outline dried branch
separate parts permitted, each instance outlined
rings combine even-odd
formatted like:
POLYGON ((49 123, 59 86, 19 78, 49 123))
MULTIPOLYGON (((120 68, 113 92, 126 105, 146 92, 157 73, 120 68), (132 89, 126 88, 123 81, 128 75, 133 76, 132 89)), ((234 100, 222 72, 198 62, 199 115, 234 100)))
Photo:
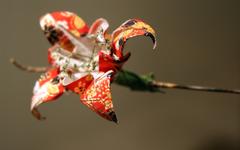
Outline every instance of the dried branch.
MULTIPOLYGON (((162 90, 163 88, 168 89, 179 89, 188 90, 199 91, 214 92, 225 93, 236 94, 240 94, 240 90, 236 89, 227 89, 211 87, 198 86, 194 85, 183 85, 174 83, 157 81, 154 78, 153 74, 146 75, 142 76, 140 76, 132 72, 124 70, 123 70, 119 72, 114 81, 114 83, 116 83, 120 85, 128 87, 133 90, 140 91, 162 92, 164 92, 162 90)), ((34 73, 41 73, 47 71, 47 67, 35 67, 22 65, 13 58, 11 58, 10 61, 13 65, 21 70, 34 73)))
POLYGON ((27 66, 23 65, 18 62, 13 58, 10 59, 10 63, 11 63, 16 67, 21 70, 34 73, 41 73, 47 71, 47 67, 37 67, 27 66))
POLYGON ((240 94, 240 90, 234 89, 227 89, 211 87, 207 87, 192 85, 182 85, 174 83, 164 82, 157 81, 153 81, 151 84, 156 87, 160 88, 177 89, 189 90, 198 91, 214 92, 227 93, 236 94, 240 94))

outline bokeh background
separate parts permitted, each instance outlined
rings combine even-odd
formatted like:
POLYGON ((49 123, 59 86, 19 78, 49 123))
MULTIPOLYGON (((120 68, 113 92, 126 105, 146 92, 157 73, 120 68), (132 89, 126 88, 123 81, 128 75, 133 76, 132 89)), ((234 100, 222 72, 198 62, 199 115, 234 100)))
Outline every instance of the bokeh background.
POLYGON ((116 85, 112 85, 113 100, 120 124, 116 125, 99 117, 80 103, 77 95, 64 95, 57 101, 40 107, 43 114, 48 117, 46 121, 40 122, 31 116, 29 109, 33 85, 39 74, 32 74, 18 70, 9 63, 9 58, 14 57, 22 63, 37 66, 47 66, 47 50, 50 46, 39 27, 39 17, 48 12, 59 10, 68 10, 76 13, 90 24, 99 17, 107 18, 111 26, 109 31, 112 31, 127 19, 136 17, 143 19, 154 27, 158 36, 158 45, 156 51, 151 50, 151 40, 143 37, 131 39, 124 49, 132 51, 132 56, 124 67, 140 74, 154 72, 157 79, 164 81, 168 81, 180 83, 230 88, 240 88, 240 5, 238 0, 142 0, 101 0, 97 1, 85 0, 64 0, 60 1, 41 0, 37 1, 17 0, 1 0, 0 5, 1 25, 0 64, 1 68, 0 113, 0 150, 69 150, 84 149, 91 150, 95 149, 104 150, 194 150, 238 150, 240 138, 240 95, 173 90, 166 90, 166 94, 141 92, 133 92, 126 88, 116 85))

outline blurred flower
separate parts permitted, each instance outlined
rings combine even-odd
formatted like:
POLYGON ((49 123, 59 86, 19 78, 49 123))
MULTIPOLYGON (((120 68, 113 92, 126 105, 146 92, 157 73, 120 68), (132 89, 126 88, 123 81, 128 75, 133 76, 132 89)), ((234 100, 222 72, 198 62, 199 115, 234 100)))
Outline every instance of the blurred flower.
POLYGON ((132 19, 128 20, 110 34, 107 33, 109 25, 105 19, 101 18, 96 20, 89 28, 85 22, 79 17, 73 13, 64 11, 65 12, 55 12, 44 15, 40 20, 40 25, 44 33, 48 40, 52 45, 48 51, 48 60, 50 64, 49 70, 36 82, 33 93, 31 108, 33 115, 39 120, 44 119, 36 108, 43 103, 53 101, 67 91, 71 91, 80 95, 81 102, 89 108, 104 118, 117 123, 117 118, 113 108, 110 88, 110 84, 113 80, 117 72, 121 70, 123 64, 127 61, 130 56, 130 52, 123 54, 123 49, 126 42, 129 38, 142 35, 150 36, 156 48, 155 34, 154 30, 146 23, 139 19, 132 19))

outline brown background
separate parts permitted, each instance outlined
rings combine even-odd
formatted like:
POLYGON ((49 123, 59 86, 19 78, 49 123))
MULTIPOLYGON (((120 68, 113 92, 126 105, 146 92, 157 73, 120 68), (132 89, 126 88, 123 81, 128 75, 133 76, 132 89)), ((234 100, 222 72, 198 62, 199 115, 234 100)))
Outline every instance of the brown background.
POLYGON ((48 118, 45 122, 39 122, 32 117, 29 110, 32 88, 39 74, 32 74, 20 71, 9 64, 8 59, 13 56, 23 63, 39 66, 47 65, 47 49, 50 45, 41 32, 38 21, 39 17, 48 12, 59 10, 65 10, 72 11, 78 14, 90 24, 99 17, 103 17, 110 21, 110 32, 127 19, 136 17, 141 18, 152 25, 158 34, 158 46, 156 51, 152 51, 150 39, 142 38, 136 38, 129 41, 125 48, 132 51, 132 57, 124 67, 138 73, 146 73, 153 71, 158 79, 180 83, 195 84, 231 88, 240 88, 240 6, 238 1, 228 0, 164 0, 125 0, 111 1, 101 0, 96 1, 84 0, 49 1, 45 0, 34 1, 1 0, 0 4, 1 18, 1 40, 0 54, 1 76, 0 117, 1 121, 0 128, 0 150, 74 150, 79 149, 134 150, 233 150, 240 138, 240 124, 239 120, 240 96, 236 95, 172 90, 167 90, 167 94, 132 92, 126 88, 115 85, 112 86, 113 100, 120 124, 116 125, 97 116, 80 103, 77 95, 65 95, 57 102, 41 106, 41 110, 48 118))

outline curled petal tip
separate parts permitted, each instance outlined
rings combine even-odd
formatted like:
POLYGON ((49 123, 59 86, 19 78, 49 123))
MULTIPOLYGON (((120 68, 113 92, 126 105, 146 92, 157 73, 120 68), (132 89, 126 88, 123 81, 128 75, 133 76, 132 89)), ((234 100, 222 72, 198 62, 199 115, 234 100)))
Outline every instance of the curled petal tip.
POLYGON ((154 51, 157 45, 157 42, 155 40, 153 43, 153 49, 154 51))
POLYGON ((157 44, 157 42, 155 41, 153 46, 153 50, 156 48, 157 44))
POLYGON ((37 109, 38 108, 33 108, 31 111, 34 117, 39 120, 46 120, 46 117, 43 117, 37 109))
POLYGON ((113 111, 112 110, 109 114, 111 121, 116 122, 114 123, 118 124, 118 120, 115 112, 113 111))
POLYGON ((153 43, 153 49, 155 49, 157 45, 156 37, 153 33, 148 32, 144 35, 146 36, 149 36, 151 39, 153 43))

